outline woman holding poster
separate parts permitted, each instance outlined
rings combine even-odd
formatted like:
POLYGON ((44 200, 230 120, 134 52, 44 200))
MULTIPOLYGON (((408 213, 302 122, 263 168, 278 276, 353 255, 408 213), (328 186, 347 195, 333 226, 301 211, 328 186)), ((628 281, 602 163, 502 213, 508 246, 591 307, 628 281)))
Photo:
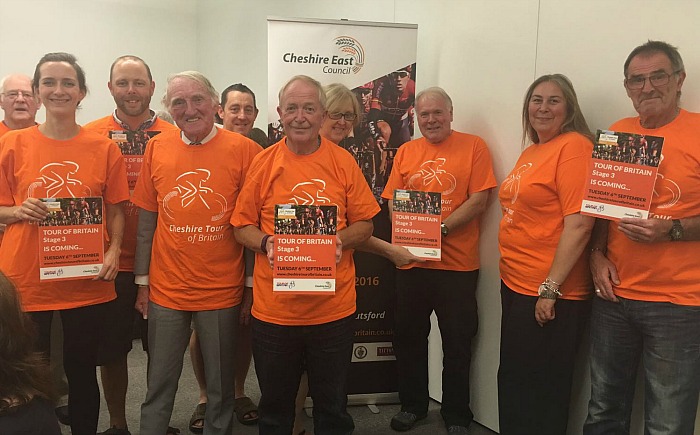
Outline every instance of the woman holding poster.
POLYGON ((7 133, 0 142, 0 222, 8 225, 0 253, 0 269, 16 284, 21 296, 22 308, 38 326, 38 348, 48 356, 50 345, 50 328, 53 311, 60 310, 64 337, 64 364, 70 390, 68 405, 73 435, 95 434, 97 429, 100 396, 96 376, 96 362, 99 326, 105 303, 115 298, 113 279, 117 273, 125 216, 121 204, 129 198, 124 161, 116 144, 109 139, 84 130, 76 122, 76 111, 87 92, 85 74, 73 55, 65 53, 48 53, 37 64, 32 83, 33 90, 46 108, 46 122, 41 125, 7 133), (79 262, 86 256, 101 257, 103 240, 99 240, 98 252, 90 254, 81 244, 87 232, 102 232, 102 224, 97 231, 82 225, 51 227, 38 225, 45 222, 52 204, 54 213, 62 213, 62 204, 72 202, 72 198, 100 197, 106 208, 106 219, 110 245, 103 255, 103 260, 90 279, 64 280, 72 262, 79 262), (63 261, 65 265, 55 268, 53 276, 44 277, 40 272, 40 262, 49 258, 63 261), (39 198, 54 198, 50 203, 39 198))
POLYGON ((591 282, 585 249, 595 219, 579 215, 588 161, 592 154, 592 136, 580 108, 571 82, 561 74, 541 76, 527 90, 522 113, 523 141, 533 142, 522 153, 515 166, 500 188, 499 197, 503 212, 499 233, 502 310, 500 365, 498 375, 500 433, 505 435, 518 434, 562 434, 566 432, 575 354, 590 310, 591 282))

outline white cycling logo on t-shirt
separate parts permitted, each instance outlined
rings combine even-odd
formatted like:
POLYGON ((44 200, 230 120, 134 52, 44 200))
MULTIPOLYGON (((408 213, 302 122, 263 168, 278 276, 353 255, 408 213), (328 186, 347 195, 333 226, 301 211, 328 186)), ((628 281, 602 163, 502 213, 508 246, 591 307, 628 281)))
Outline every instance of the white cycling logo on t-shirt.
POLYGON ((331 203, 330 199, 326 197, 324 192, 326 187, 326 182, 321 179, 313 179, 296 184, 291 190, 291 197, 288 201, 297 205, 306 205, 329 204, 331 203))
POLYGON ((76 163, 71 161, 61 161, 47 164, 40 169, 40 174, 34 182, 28 186, 28 197, 36 197, 33 194, 36 189, 44 187, 46 194, 38 195, 50 198, 91 196, 91 189, 87 186, 83 186, 82 182, 74 177, 81 167, 76 163))
POLYGON ((504 191, 507 191, 512 194, 511 204, 515 204, 516 201, 519 194, 520 184, 522 175, 534 165, 531 163, 525 163, 513 171, 507 179, 503 181, 503 187, 504 191))
POLYGON ((211 218, 212 222, 220 220, 227 211, 227 202, 226 198, 209 187, 204 184, 210 179, 211 173, 208 169, 199 168, 192 171, 185 172, 176 178, 177 186, 163 198, 163 208, 165 213, 172 219, 174 218, 174 212, 170 202, 178 197, 180 200, 180 208, 185 209, 200 202, 209 210, 214 213, 211 218))
MULTIPOLYGON (((656 208, 669 208, 677 203, 681 196, 681 190, 678 184, 672 180, 665 177, 661 172, 657 172, 657 175, 654 187, 653 194, 655 198, 661 197, 663 195, 668 194, 671 196, 669 200, 659 204, 656 208)), ((665 159, 662 152, 659 165, 665 159)))
POLYGON ((446 164, 446 158, 438 158, 434 160, 429 160, 422 163, 418 172, 414 173, 409 179, 408 186, 411 190, 425 190, 425 187, 436 182, 441 189, 430 188, 429 191, 440 192, 444 195, 449 195, 456 189, 456 178, 442 167, 446 164), (417 186, 416 183, 422 183, 417 186))

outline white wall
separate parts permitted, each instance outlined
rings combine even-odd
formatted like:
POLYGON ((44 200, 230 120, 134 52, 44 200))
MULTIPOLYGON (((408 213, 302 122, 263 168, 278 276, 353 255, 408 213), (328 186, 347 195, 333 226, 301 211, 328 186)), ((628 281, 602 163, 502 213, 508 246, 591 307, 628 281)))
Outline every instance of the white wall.
MULTIPOLYGON (((110 63, 121 54, 137 54, 151 65, 157 86, 154 102, 159 102, 167 74, 187 69, 200 69, 219 89, 236 82, 246 83, 256 92, 261 115, 256 125, 265 129, 267 108, 267 16, 359 20, 418 24, 417 90, 438 84, 450 92, 455 104, 455 129, 480 134, 491 147, 497 177, 500 182, 513 166, 520 152, 522 97, 528 85, 539 75, 559 71, 572 78, 591 128, 602 128, 621 117, 635 114, 622 86, 622 63, 631 49, 650 38, 666 40, 680 47, 689 74, 683 89, 683 106, 700 112, 700 58, 694 50, 700 2, 685 0, 401 0, 313 0, 299 1, 277 0, 0 0, 0 76, 14 71, 31 74, 38 59, 48 51, 66 51, 76 54, 86 71, 91 92, 79 117, 81 124, 111 112, 114 105, 106 87, 110 63)), ((496 234, 501 212, 494 201, 485 215, 481 242, 482 266, 478 296, 480 307, 480 331, 475 344, 472 377, 472 404, 477 420, 489 427, 497 428, 496 374, 498 365, 500 306, 496 234)), ((571 434, 579 433, 588 393, 583 363, 581 380, 576 389, 571 434)), ((433 363, 432 395, 439 398, 439 371, 433 363)), ((433 340, 434 362, 441 358, 433 340)))

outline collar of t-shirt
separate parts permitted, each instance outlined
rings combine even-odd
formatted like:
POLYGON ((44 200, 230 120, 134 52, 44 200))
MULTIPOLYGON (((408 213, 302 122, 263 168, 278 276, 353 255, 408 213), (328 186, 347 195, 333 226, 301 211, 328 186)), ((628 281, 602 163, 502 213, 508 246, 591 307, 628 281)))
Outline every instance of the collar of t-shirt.
POLYGON ((118 118, 116 108, 113 113, 113 117, 114 121, 124 129, 128 131, 143 131, 148 129, 153 126, 157 119, 156 113, 151 109, 150 112, 151 117, 143 122, 136 130, 132 130, 129 126, 118 118))
POLYGON ((216 134, 217 133, 217 129, 216 125, 214 125, 210 133, 200 141, 196 142, 191 141, 190 139, 186 137, 183 131, 181 131, 181 138, 184 143, 188 145, 201 145, 206 143, 212 139, 216 134))

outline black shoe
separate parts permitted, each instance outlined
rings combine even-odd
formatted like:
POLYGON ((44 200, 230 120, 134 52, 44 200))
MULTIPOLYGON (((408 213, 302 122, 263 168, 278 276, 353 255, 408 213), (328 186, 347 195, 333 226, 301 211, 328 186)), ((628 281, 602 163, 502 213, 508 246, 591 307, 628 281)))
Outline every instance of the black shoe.
POLYGON ((112 427, 103 432, 96 434, 99 435, 131 435, 130 431, 126 429, 120 429, 115 426, 112 426, 112 427))
POLYGON ((467 427, 458 425, 452 425, 448 427, 448 433, 451 434, 465 435, 469 435, 469 431, 468 431, 467 427))
POLYGON ((68 411, 68 407, 69 406, 65 405, 64 406, 60 406, 55 408, 55 413, 57 418, 61 424, 68 426, 70 425, 70 416, 68 411))
POLYGON ((427 414, 424 414, 419 416, 415 414, 408 412, 401 411, 395 415, 392 419, 390 424, 391 428, 397 431, 407 431, 411 429, 417 421, 421 420, 426 418, 427 414))

